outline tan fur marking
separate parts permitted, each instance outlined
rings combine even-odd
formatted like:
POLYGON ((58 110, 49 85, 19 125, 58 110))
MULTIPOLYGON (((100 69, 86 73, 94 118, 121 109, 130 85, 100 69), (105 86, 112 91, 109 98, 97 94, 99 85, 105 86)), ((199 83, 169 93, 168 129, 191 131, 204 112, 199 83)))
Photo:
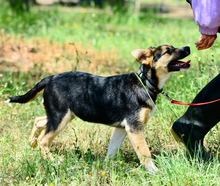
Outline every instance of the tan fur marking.
POLYGON ((136 61, 142 64, 148 65, 152 65, 153 57, 153 55, 152 50, 148 49, 137 49, 131 52, 131 53, 134 58, 135 56, 136 61))
POLYGON ((166 50, 167 50, 168 46, 164 45, 166 46, 163 46, 161 47, 163 51, 166 50))
POLYGON ((156 71, 156 75, 158 79, 159 83, 158 81, 158 87, 160 90, 163 86, 165 82, 169 77, 170 76, 170 72, 168 71, 168 67, 167 67, 171 57, 170 55, 166 55, 162 56, 159 60, 159 61, 156 62, 155 67, 156 71))
POLYGON ((169 74, 168 70, 164 71, 163 70, 158 70, 156 73, 157 78, 158 76, 158 88, 161 89, 162 89, 163 86, 166 81, 170 76, 170 72, 169 74))
POLYGON ((153 60, 153 56, 150 57, 146 60, 141 63, 145 65, 150 65, 152 67, 153 60))
POLYGON ((140 160, 142 165, 144 165, 148 164, 151 160, 148 158, 151 158, 151 154, 144 137, 144 133, 143 131, 135 132, 130 132, 130 129, 127 123, 125 127, 125 128, 131 142, 140 160))
POLYGON ((164 45, 161 47, 163 51, 165 51, 169 48, 173 46, 171 45, 164 45))
POLYGON ((34 98, 30 99, 27 103, 30 102, 38 97, 39 95, 43 93, 44 89, 43 89, 35 95, 34 98))
POLYGON ((150 117, 150 113, 152 110, 148 108, 142 108, 140 112, 139 113, 139 119, 141 123, 146 124, 150 117))
POLYGON ((68 111, 64 117, 63 118, 58 127, 55 131, 45 134, 46 130, 42 130, 41 134, 38 139, 38 144, 41 150, 42 155, 43 153, 43 158, 45 158, 49 157, 50 159, 54 159, 53 158, 50 152, 49 153, 49 148, 51 144, 51 143, 56 136, 65 128, 69 121, 73 119, 74 117, 69 109, 68 111))
POLYGON ((45 116, 40 117, 36 118, 34 123, 33 126, 33 127, 30 138, 31 147, 34 148, 36 147, 37 143, 38 136, 39 136, 42 131, 42 130, 46 128, 47 121, 47 117, 45 116))

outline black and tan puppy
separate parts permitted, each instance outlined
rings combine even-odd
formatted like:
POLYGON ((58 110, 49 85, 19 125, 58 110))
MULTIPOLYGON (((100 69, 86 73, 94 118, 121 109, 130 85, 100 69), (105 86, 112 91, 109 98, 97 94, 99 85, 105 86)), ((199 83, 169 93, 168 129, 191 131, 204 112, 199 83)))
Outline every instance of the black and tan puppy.
POLYGON ((53 139, 63 130, 71 119, 78 117, 86 121, 105 124, 114 127, 116 127, 108 148, 108 156, 114 155, 124 139, 127 133, 131 142, 141 162, 149 172, 155 172, 158 170, 151 160, 151 155, 144 137, 144 126, 147 122, 149 118, 153 113, 157 96, 160 93, 165 82, 169 77, 171 72, 176 71, 185 70, 190 68, 189 61, 185 63, 178 60, 187 57, 190 53, 190 47, 175 48, 169 45, 163 45, 158 47, 151 47, 147 49, 138 49, 131 52, 131 53, 141 65, 138 72, 133 72, 129 74, 106 77, 95 76, 91 74, 80 72, 67 72, 50 76, 45 78, 35 85, 32 89, 22 96, 11 97, 7 102, 27 103, 35 98, 43 92, 44 105, 47 116, 36 118, 31 136, 31 144, 33 148, 38 144, 44 156, 48 155, 52 158, 49 152, 49 148, 53 139), (141 79, 148 92, 147 93, 137 76, 141 79))

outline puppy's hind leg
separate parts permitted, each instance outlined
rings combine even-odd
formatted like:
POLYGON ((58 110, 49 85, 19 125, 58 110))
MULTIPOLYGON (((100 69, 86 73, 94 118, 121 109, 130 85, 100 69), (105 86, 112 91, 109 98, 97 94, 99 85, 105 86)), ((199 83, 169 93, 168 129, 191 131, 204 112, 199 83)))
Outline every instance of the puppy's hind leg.
POLYGON ((120 147, 127 133, 126 132, 124 128, 115 128, 115 129, 111 138, 110 143, 109 141, 108 151, 106 156, 106 160, 107 158, 112 159, 114 155, 115 155, 117 151, 120 147))
POLYGON ((38 137, 42 131, 42 130, 46 128, 47 121, 47 117, 45 116, 41 116, 43 117, 38 117, 35 119, 33 127, 30 138, 30 143, 32 148, 35 148, 37 144, 37 141, 38 137))
POLYGON ((49 148, 53 139, 65 128, 69 121, 73 119, 74 117, 69 109, 66 114, 64 114, 62 118, 60 118, 62 114, 59 113, 58 115, 59 117, 54 118, 55 116, 51 116, 53 117, 51 120, 48 115, 48 117, 46 129, 43 129, 42 133, 41 131, 41 134, 38 139, 38 144, 41 150, 41 152, 43 156, 45 159, 48 157, 53 160, 54 159, 49 151, 49 148))

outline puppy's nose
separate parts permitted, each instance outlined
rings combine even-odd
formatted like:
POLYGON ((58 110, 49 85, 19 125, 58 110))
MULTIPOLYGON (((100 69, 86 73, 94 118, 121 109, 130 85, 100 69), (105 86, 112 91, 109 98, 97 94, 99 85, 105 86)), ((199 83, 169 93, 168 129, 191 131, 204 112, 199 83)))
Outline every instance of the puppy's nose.
POLYGON ((189 46, 185 46, 185 47, 178 48, 181 50, 185 52, 186 52, 187 55, 191 54, 190 53, 190 47, 189 46))

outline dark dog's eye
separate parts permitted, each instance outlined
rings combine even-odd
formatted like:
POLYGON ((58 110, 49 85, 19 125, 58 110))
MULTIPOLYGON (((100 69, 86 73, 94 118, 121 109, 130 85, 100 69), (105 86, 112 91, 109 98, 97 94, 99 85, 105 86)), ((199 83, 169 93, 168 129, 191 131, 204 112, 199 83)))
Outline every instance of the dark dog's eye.
POLYGON ((166 54, 170 54, 168 55, 172 54, 172 50, 173 49, 169 48, 160 56, 162 56, 166 54))
POLYGON ((166 52, 166 53, 171 54, 172 53, 172 49, 170 48, 168 48, 166 52))
POLYGON ((164 53, 160 53, 162 52, 158 50, 159 51, 155 53, 154 56, 154 62, 158 61, 162 56, 166 54, 171 55, 173 52, 173 48, 167 48, 165 52, 164 53))

